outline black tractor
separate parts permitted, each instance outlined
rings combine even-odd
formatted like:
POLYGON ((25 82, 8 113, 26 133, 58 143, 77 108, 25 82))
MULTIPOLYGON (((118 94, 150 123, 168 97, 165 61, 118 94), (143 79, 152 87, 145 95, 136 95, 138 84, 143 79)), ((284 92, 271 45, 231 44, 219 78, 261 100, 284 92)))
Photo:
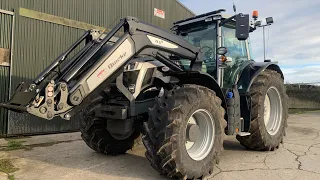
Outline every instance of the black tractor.
POLYGON ((123 18, 118 25, 108 33, 94 30, 87 31, 72 47, 62 54, 29 85, 20 84, 9 101, 0 106, 16 112, 27 113, 50 120, 57 116, 69 120, 75 113, 80 113, 82 138, 90 148, 98 152, 109 154, 122 154, 133 147, 135 141, 141 134, 146 150, 146 156, 155 170, 169 178, 190 179, 204 178, 210 176, 222 150, 225 135, 234 135, 241 144, 249 149, 271 151, 276 149, 283 140, 287 124, 288 112, 287 97, 284 85, 284 76, 278 64, 270 61, 256 62, 252 59, 249 39, 249 34, 257 28, 255 21, 250 24, 249 15, 240 13, 230 16, 223 15, 224 9, 212 12, 176 22, 170 32, 132 17, 123 18), (67 57, 84 41, 86 45, 72 57, 67 57))

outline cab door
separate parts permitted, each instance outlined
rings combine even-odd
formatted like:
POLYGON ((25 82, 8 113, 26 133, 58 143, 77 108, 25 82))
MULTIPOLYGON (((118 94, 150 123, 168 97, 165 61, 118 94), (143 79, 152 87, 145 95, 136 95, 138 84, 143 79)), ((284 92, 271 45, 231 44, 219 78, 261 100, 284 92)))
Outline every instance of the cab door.
POLYGON ((223 88, 232 88, 232 87, 236 82, 237 81, 239 72, 246 66, 250 59, 250 52, 248 46, 248 41, 239 41, 235 36, 235 32, 236 32, 234 23, 228 23, 221 27, 221 43, 222 47, 226 47, 228 49, 228 53, 226 54, 227 58, 227 60, 224 64, 225 68, 224 67, 223 82, 223 88))

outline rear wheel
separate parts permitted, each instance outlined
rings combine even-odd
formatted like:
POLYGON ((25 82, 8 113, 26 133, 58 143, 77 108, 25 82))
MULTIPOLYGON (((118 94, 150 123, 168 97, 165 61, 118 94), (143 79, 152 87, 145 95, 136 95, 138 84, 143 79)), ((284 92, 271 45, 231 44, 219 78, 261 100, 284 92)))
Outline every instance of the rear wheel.
POLYGON ((279 144, 283 141, 283 137, 285 134, 285 128, 287 125, 288 112, 288 108, 287 101, 288 97, 286 93, 283 80, 278 72, 270 70, 266 70, 258 76, 255 80, 250 89, 250 94, 252 98, 251 126, 249 132, 252 134, 248 136, 237 136, 238 141, 244 146, 250 149, 257 150, 273 150, 279 147, 279 144))
POLYGON ((91 102, 91 103, 87 108, 83 109, 80 116, 81 120, 81 137, 90 148, 98 152, 102 153, 115 155, 120 154, 124 154, 128 150, 133 148, 135 139, 139 137, 140 133, 139 131, 135 130, 132 133, 124 135, 114 135, 108 132, 107 127, 107 119, 103 119, 95 116, 95 109, 99 107, 102 103, 103 98, 100 97, 91 102))
POLYGON ((145 125, 145 130, 146 134, 142 139, 147 150, 146 155, 152 166, 161 173, 171 178, 172 177, 188 179, 195 179, 205 177, 211 174, 216 163, 219 155, 223 147, 224 130, 226 126, 226 122, 224 119, 224 110, 221 105, 221 101, 212 90, 201 86, 193 85, 185 85, 169 90, 165 90, 164 94, 156 100, 156 104, 149 113, 149 120, 145 125))

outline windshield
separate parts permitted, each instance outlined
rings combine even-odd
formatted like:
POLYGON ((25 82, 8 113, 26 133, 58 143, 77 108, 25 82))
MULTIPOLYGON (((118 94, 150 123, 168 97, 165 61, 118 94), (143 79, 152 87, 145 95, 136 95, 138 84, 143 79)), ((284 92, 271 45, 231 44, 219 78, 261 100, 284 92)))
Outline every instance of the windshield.
MULTIPOLYGON (((201 49, 201 50, 203 54, 203 66, 202 71, 206 72, 213 75, 216 70, 216 63, 215 58, 216 60, 216 25, 214 24, 210 24, 212 25, 198 26, 194 28, 189 28, 189 29, 185 31, 181 30, 179 33, 180 37, 181 36, 190 43, 195 46, 201 49)), ((181 62, 185 67, 190 65, 190 61, 181 61, 181 62)))

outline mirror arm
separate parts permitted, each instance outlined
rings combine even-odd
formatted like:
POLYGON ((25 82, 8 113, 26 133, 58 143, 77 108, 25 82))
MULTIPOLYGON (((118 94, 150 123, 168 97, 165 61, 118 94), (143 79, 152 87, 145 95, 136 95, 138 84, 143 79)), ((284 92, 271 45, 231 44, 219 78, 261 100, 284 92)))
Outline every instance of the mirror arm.
POLYGON ((250 26, 250 30, 249 31, 250 33, 255 31, 257 29, 256 25, 255 27, 250 26))
POLYGON ((230 17, 229 18, 224 20, 225 21, 220 22, 219 25, 220 27, 229 22, 233 20, 237 15, 234 15, 230 17))

